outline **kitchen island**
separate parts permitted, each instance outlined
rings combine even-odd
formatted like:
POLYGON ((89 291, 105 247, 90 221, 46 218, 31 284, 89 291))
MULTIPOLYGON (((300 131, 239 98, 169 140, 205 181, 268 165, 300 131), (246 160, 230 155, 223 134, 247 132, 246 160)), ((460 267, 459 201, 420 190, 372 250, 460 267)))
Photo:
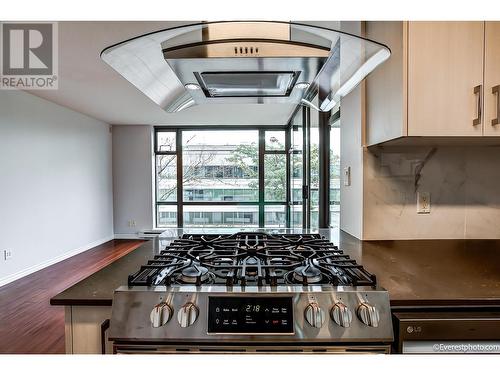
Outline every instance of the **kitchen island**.
MULTIPOLYGON (((348 234, 327 230, 320 230, 321 234, 339 244, 342 250, 363 265, 366 270, 377 276, 377 282, 379 286, 388 290, 393 311, 422 310, 432 308, 467 308, 500 307, 500 241, 492 240, 426 240, 404 241, 360 241, 348 234)), ((104 348, 101 344, 110 314, 114 289, 127 284, 128 275, 135 272, 173 239, 186 232, 180 229, 166 231, 156 238, 149 241, 130 253, 52 298, 50 304, 66 306, 66 352, 71 353, 96 353, 104 351, 109 352, 111 347, 104 348)), ((193 234, 201 230, 190 230, 193 234)), ((219 230, 204 231, 213 233, 219 230)))

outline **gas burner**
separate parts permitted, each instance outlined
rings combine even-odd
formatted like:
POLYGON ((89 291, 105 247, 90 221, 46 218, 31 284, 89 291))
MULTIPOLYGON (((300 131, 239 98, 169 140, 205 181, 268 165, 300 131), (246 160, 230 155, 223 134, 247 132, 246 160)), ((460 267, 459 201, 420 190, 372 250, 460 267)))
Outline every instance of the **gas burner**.
POLYGON ((187 284, 199 284, 204 283, 209 280, 210 276, 209 270, 205 267, 201 266, 198 262, 191 262, 187 267, 182 269, 180 277, 180 281, 187 284))
POLYGON ((309 263, 299 267, 295 268, 293 272, 293 276, 294 280, 300 283, 307 284, 311 284, 320 282, 323 278, 322 272, 314 265, 315 261, 312 261, 313 264, 309 263))
POLYGON ((187 234, 173 241, 137 272, 129 277, 129 286, 142 286, 192 284, 200 285, 209 283, 221 285, 262 286, 267 285, 274 286, 288 284, 324 284, 354 286, 376 286, 376 278, 326 239, 318 234, 273 234, 262 232, 240 232, 231 235, 215 234, 187 234))
POLYGON ((260 264, 260 260, 254 256, 250 256, 244 259, 243 258, 242 264, 245 268, 244 270, 247 276, 254 277, 258 275, 259 268, 260 264))

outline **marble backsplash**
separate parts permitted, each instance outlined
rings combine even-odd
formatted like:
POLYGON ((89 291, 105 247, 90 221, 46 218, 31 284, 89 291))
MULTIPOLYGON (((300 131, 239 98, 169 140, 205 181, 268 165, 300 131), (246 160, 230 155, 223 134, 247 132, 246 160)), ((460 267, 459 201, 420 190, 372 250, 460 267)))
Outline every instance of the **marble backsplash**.
POLYGON ((442 146, 424 147, 420 146, 402 147, 391 146, 365 149, 364 156, 363 239, 423 239, 500 238, 500 146, 442 146), (416 203, 416 192, 431 192, 431 212, 427 214, 417 214, 416 203))

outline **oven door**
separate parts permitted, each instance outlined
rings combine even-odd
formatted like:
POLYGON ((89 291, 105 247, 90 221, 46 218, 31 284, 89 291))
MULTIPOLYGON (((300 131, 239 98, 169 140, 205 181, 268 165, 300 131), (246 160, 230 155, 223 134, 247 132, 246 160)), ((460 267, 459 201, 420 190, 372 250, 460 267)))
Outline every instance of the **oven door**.
POLYGON ((496 354, 500 353, 500 312, 448 311, 434 312, 408 312, 394 313, 394 319, 396 338, 396 351, 400 353, 433 354, 468 354, 487 353, 496 354))
POLYGON ((221 344, 217 345, 195 344, 154 344, 132 343, 115 343, 113 347, 115 354, 389 354, 391 350, 390 344, 374 344, 330 345, 289 345, 281 343, 256 345, 254 344, 221 344))

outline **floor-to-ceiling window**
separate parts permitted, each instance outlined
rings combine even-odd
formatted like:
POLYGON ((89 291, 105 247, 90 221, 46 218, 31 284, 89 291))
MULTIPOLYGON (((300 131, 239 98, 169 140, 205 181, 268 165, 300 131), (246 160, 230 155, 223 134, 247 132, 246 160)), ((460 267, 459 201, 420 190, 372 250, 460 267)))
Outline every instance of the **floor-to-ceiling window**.
POLYGON ((288 127, 284 128, 237 129, 233 128, 221 129, 155 128, 156 227, 194 227, 283 228, 288 227, 317 229, 319 225, 319 213, 329 214, 326 225, 339 229, 340 217, 340 143, 339 112, 333 115, 328 125, 330 145, 321 146, 318 122, 310 119, 318 113, 299 106, 288 127), (320 171, 320 147, 325 147, 328 153, 329 174, 323 181, 320 171), (328 199, 324 208, 319 205, 319 189, 328 189, 328 199))
POLYGON ((332 115, 330 127, 330 179, 329 177, 330 191, 329 195, 330 203, 330 227, 335 228, 340 228, 340 111, 332 115))
POLYGON ((305 178, 304 169, 304 159, 306 154, 304 149, 304 145, 306 109, 305 107, 299 107, 291 121, 291 143, 289 152, 290 158, 290 187, 291 191, 290 208, 290 224, 292 228, 304 228, 304 210, 305 206, 304 193, 305 178))
POLYGON ((266 130, 264 133, 264 174, 263 178, 264 194, 264 227, 286 227, 288 177, 287 168, 287 146, 286 137, 287 135, 285 130, 278 130, 274 131, 266 130))
POLYGON ((287 168, 287 131, 283 129, 220 130, 210 129, 204 130, 156 128, 155 132, 156 184, 156 227, 239 227, 246 228, 269 227, 287 227, 287 193, 288 189, 287 168))
POLYGON ((312 109, 311 112, 309 145, 309 165, 310 177, 309 182, 310 190, 310 227, 316 230, 319 226, 319 195, 320 173, 320 155, 319 151, 320 145, 319 116, 319 112, 312 109))
POLYGON ((178 213, 177 198, 177 163, 178 159, 177 154, 177 132, 173 131, 157 132, 155 135, 155 174, 156 196, 156 218, 158 227, 173 227, 177 226, 177 217, 178 213))
POLYGON ((340 115, 339 109, 330 117, 330 123, 319 122, 319 112, 301 106, 295 113, 291 120, 289 125, 291 137, 291 143, 289 151, 290 157, 290 186, 291 190, 290 209, 290 226, 296 228, 305 228, 318 229, 320 225, 319 221, 320 211, 328 213, 326 226, 339 229, 340 225, 340 115), (325 147, 328 161, 329 171, 328 176, 322 176, 320 168, 321 147, 325 147), (321 141, 320 136, 321 132, 320 126, 328 126, 329 144, 321 141), (328 197, 325 206, 320 207, 320 189, 327 189, 328 197))

